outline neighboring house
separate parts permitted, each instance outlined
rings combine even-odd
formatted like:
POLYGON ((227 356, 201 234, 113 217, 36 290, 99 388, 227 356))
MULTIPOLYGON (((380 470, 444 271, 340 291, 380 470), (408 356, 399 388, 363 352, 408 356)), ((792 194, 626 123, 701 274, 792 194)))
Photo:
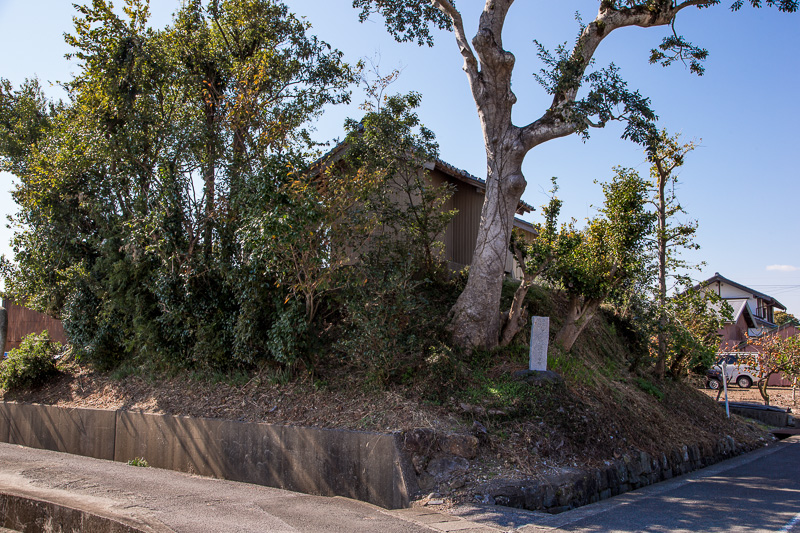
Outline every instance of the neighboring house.
POLYGON ((4 299, 2 303, 7 312, 8 320, 8 331, 3 353, 7 352, 19 346, 23 337, 31 333, 40 333, 46 329, 52 340, 65 344, 67 341, 61 321, 42 313, 37 312, 16 304, 11 299, 4 299))
MULTIPOLYGON (((719 296, 730 305, 733 311, 732 318, 719 330, 720 342, 719 353, 738 354, 758 351, 755 347, 747 344, 747 337, 776 334, 784 337, 797 335, 798 331, 794 325, 788 324, 778 327, 774 322, 775 309, 786 311, 786 307, 775 298, 716 274, 712 277, 698 285, 694 288, 708 290, 719 296)), ((769 386, 789 386, 792 384, 780 374, 774 374, 769 381, 769 386)))
MULTIPOLYGON (((723 327, 719 330, 718 335, 721 339, 719 350, 720 352, 737 351, 742 349, 746 340, 748 333, 756 331, 757 325, 752 311, 746 299, 731 299, 725 301, 732 309, 732 320, 726 322, 723 327)), ((717 312, 720 306, 716 306, 717 312)))
POLYGON ((733 309, 733 320, 725 325, 720 331, 721 341, 720 351, 730 351, 742 346, 746 339, 746 334, 750 336, 758 336, 777 327, 774 321, 774 315, 775 309, 786 311, 786 307, 775 298, 723 277, 718 273, 694 288, 711 291, 729 304, 733 309))

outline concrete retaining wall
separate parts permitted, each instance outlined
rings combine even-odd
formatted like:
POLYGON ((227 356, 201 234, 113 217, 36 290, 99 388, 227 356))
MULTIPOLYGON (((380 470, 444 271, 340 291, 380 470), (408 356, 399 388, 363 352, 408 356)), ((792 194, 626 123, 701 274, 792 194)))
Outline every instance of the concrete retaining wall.
POLYGON ((0 440, 8 443, 110 460, 114 459, 114 450, 116 415, 114 411, 91 409, 71 409, 42 405, 30 405, 11 403, 0 403, 0 440))
POLYGON ((400 449, 400 439, 397 435, 337 430, 332 430, 160 415, 125 411, 62 408, 50 406, 8 403, 0 403, 0 441, 37 448, 124 462, 139 457, 144 457, 151 466, 325 496, 343 496, 369 502, 390 509, 408 507, 410 494, 416 493, 416 480, 400 449))
MULTIPOLYGON (((729 407, 731 414, 735 414, 741 416, 759 421, 767 425, 777 427, 784 427, 794 425, 793 417, 783 409, 775 408, 771 409, 761 406, 747 407, 749 406, 731 404, 729 407)), ((724 402, 722 406, 724 409, 724 402)))

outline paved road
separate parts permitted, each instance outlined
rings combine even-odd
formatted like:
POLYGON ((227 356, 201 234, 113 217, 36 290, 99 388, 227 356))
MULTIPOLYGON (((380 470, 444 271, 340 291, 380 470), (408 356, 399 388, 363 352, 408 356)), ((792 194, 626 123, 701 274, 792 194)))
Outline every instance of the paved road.
POLYGON ((158 469, 144 468, 0 443, 0 492, 41 499, 129 523, 157 533, 180 532, 348 532, 421 533, 458 531, 467 533, 514 532, 522 533, 555 532, 595 533, 670 532, 747 532, 800 533, 800 437, 793 437, 775 445, 688 475, 555 516, 498 507, 464 506, 455 511, 456 517, 428 508, 387 511, 368 504, 342 498, 323 498, 252 485, 200 477, 158 469))
POLYGON ((474 507, 461 508, 461 515, 473 521, 521 533, 554 532, 558 531, 583 533, 682 532, 800 532, 800 437, 793 437, 767 448, 721 463, 686 476, 554 516, 521 512, 500 513, 497 509, 474 507))

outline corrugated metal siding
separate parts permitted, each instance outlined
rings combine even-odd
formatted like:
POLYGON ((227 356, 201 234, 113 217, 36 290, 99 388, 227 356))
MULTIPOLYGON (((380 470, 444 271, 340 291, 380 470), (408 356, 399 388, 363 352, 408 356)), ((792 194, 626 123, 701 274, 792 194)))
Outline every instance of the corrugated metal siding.
POLYGON ((52 339, 63 344, 67 341, 61 321, 44 314, 31 310, 19 305, 15 304, 9 300, 3 300, 3 306, 7 310, 8 318, 8 336, 4 351, 7 352, 19 346, 21 341, 24 336, 30 333, 40 333, 46 329, 52 339))
POLYGON ((448 209, 458 209, 457 213, 447 228, 444 237, 446 260, 463 266, 470 265, 475 246, 484 198, 482 191, 478 191, 474 186, 456 181, 437 171, 431 173, 432 178, 441 181, 447 181, 455 186, 455 191, 448 204, 448 209))
MULTIPOLYGON (((452 221, 445 229, 445 231, 437 236, 437 240, 443 243, 443 248, 441 251, 441 255, 445 261, 451 261, 449 254, 453 247, 453 240, 452 221)), ((428 173, 428 179, 433 187, 439 187, 447 183, 452 183, 452 180, 447 180, 441 172, 435 170, 428 173)), ((443 211, 450 211, 454 209, 454 205, 453 198, 450 196, 443 206, 443 211)))

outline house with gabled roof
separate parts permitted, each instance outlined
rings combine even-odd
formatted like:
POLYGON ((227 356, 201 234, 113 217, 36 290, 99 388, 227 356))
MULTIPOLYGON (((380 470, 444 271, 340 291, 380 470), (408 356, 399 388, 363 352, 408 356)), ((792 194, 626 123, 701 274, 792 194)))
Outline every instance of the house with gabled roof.
MULTIPOLYGON (((486 187, 486 181, 439 159, 423 164, 429 172, 429 177, 434 187, 446 183, 453 185, 454 193, 443 208, 449 210, 456 209, 457 213, 446 229, 442 239, 444 246, 444 258, 452 270, 459 270, 471 264, 477 238, 486 187)), ((522 279, 522 272, 509 251, 506 260, 505 273, 517 279, 522 279)), ((514 228, 520 230, 526 235, 532 237, 537 235, 533 225, 515 216, 514 228)), ((533 211, 533 207, 521 200, 515 214, 522 215, 533 211)))
MULTIPOLYGON (((459 271, 471 264, 477 240, 486 187, 486 181, 450 164, 439 158, 421 163, 420 171, 426 171, 432 187, 438 187, 446 183, 452 187, 453 193, 443 207, 445 211, 456 210, 456 214, 445 230, 444 234, 439 237, 443 244, 443 257, 451 271, 459 271)), ((334 165, 343 158, 348 146, 345 142, 340 142, 332 149, 315 163, 313 172, 320 172, 329 166, 334 165)), ((516 279, 522 279, 522 270, 510 250, 506 255, 505 274, 516 279)), ((537 233, 532 224, 515 215, 512 226, 523 233, 524 238, 534 238, 537 233)), ((520 216, 532 212, 535 208, 520 200, 515 213, 520 216)))
MULTIPOLYGON (((734 298, 723 300, 732 308, 731 321, 726 321, 722 328, 718 331, 718 335, 721 339, 719 351, 723 352, 734 351, 740 351, 743 347, 748 335, 752 335, 757 329, 757 325, 755 316, 747 300, 743 299, 734 298)), ((722 303, 714 304, 715 311, 720 312, 722 303)))
MULTIPOLYGON (((776 309, 786 311, 786 307, 773 297, 724 277, 717 272, 714 276, 697 285, 694 289, 710 291, 717 295, 732 308, 732 315, 731 320, 726 322, 718 333, 720 340, 719 353, 733 355, 758 351, 755 347, 747 343, 748 337, 756 337, 767 334, 791 335, 791 331, 787 328, 779 327, 775 324, 774 314, 776 309)), ((769 386, 786 386, 791 383, 779 374, 774 374, 770 379, 769 386)), ((715 310, 719 311, 720 303, 715 310)))
MULTIPOLYGON (((711 291, 733 307, 734 313, 734 324, 738 324, 737 331, 742 334, 738 341, 744 341, 743 333, 747 333, 751 336, 757 336, 776 327, 774 315, 776 309, 786 311, 786 307, 773 297, 724 277, 717 272, 714 276, 699 284, 694 288, 711 291)), ((728 337, 728 340, 735 340, 735 338, 728 337)), ((724 334, 722 340, 727 340, 724 334)), ((729 333, 733 334, 732 329, 729 333)))
POLYGON ((731 307, 733 311, 732 319, 719 330, 720 342, 719 352, 747 351, 747 337, 757 337, 778 327, 775 323, 775 309, 786 311, 786 306, 771 296, 736 282, 723 276, 719 272, 715 272, 713 276, 697 285, 695 289, 713 292, 731 307))

